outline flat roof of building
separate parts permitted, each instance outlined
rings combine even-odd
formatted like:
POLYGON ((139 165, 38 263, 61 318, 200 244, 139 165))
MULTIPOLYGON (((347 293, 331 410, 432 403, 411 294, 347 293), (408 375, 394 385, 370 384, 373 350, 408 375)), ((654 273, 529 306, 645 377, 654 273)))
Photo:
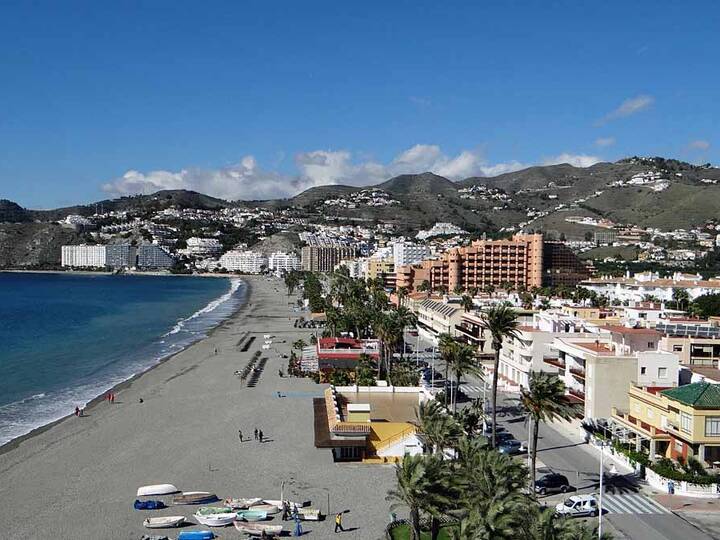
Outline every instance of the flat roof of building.
MULTIPOLYGON (((349 404, 370 404, 370 417, 371 421, 401 422, 408 422, 416 419, 415 411, 419 403, 419 397, 417 392, 402 393, 394 392, 348 392, 337 393, 340 407, 346 411, 349 404)), ((342 415, 346 418, 346 412, 342 415)))

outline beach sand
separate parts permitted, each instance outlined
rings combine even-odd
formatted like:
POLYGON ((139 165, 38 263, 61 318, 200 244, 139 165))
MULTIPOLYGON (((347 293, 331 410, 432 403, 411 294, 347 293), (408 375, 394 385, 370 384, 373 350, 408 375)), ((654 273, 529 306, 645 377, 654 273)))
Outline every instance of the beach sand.
MULTIPOLYGON (((170 482, 183 491, 212 491, 220 497, 260 497, 279 500, 281 483, 285 481, 285 499, 310 502, 326 514, 329 502, 330 517, 322 522, 302 522, 308 538, 333 538, 333 513, 347 510, 343 526, 355 530, 338 535, 343 539, 381 539, 389 514, 385 493, 395 484, 393 467, 333 463, 330 451, 313 447, 313 396, 320 396, 325 387, 306 379, 279 378, 278 369, 287 370, 287 360, 280 358, 297 338, 309 339, 309 331, 294 329, 292 321, 299 315, 291 310, 281 280, 246 276, 251 291, 243 308, 211 335, 118 389, 115 405, 102 400, 88 408, 85 418, 71 417, 0 448, 0 536, 4 539, 29 538, 38 539, 137 539, 152 532, 141 525, 146 516, 184 515, 191 520, 197 506, 174 506, 158 511, 135 511, 132 506, 138 486, 170 482), (256 387, 246 387, 235 375, 262 346, 264 333, 276 335, 271 350, 262 352, 269 359, 256 387), (247 335, 257 338, 246 353, 237 343, 247 335), (254 428, 262 429, 269 441, 262 444, 252 439, 254 428), (241 429, 247 441, 240 444, 237 430, 241 429), (278 399, 277 391, 288 396, 278 399)), ((233 527, 213 529, 220 538, 244 538, 233 527)), ((165 529, 156 532, 176 538, 177 529, 165 529)), ((195 525, 184 530, 205 528, 195 525)))

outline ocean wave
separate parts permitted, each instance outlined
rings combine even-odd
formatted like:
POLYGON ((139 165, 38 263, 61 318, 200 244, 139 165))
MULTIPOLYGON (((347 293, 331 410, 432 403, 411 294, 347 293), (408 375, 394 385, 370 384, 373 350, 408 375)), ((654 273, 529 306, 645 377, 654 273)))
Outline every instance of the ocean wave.
POLYGON ((87 380, 75 386, 55 391, 37 393, 7 404, 0 406, 0 446, 33 430, 56 421, 74 412, 75 407, 84 408, 92 400, 119 384, 147 370, 206 336, 208 331, 215 327, 234 313, 244 299, 244 295, 237 294, 243 284, 242 279, 232 278, 228 292, 210 302, 204 307, 176 324, 173 329, 135 352, 132 356, 116 364, 114 370, 95 373, 100 376, 91 380, 87 380))

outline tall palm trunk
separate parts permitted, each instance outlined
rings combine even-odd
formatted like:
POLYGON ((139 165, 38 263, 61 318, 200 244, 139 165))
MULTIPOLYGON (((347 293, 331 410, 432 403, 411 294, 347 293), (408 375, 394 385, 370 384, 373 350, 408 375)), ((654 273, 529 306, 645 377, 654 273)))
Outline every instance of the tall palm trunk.
POLYGON ((461 376, 461 373, 457 370, 455 374, 456 376, 456 384, 454 390, 453 410, 453 414, 457 412, 457 401, 461 376))
POLYGON ((531 441, 528 443, 533 445, 529 450, 531 458, 529 486, 530 493, 534 493, 536 476, 536 465, 537 447, 539 432, 539 421, 531 416, 529 420, 531 424, 531 441))
POLYGON ((494 366, 493 380, 491 400, 492 412, 491 419, 492 417, 492 438, 491 442, 493 448, 496 448, 496 424, 497 402, 497 391, 499 372, 498 374, 499 368, 500 348, 501 348, 500 344, 494 344, 495 349, 494 366))
POLYGON ((435 516, 431 516, 431 540, 437 540, 439 536, 440 528, 440 523, 439 519, 435 516))
MULTIPOLYGON (((445 394, 445 406, 447 409, 448 405, 448 391, 447 384, 449 372, 449 365, 446 359, 445 362, 444 376, 445 386, 445 390, 444 394, 445 394)), ((452 388, 450 388, 450 391, 452 391, 452 388)))
POLYGON ((411 526, 412 530, 413 540, 420 540, 421 535, 420 526, 420 522, 419 509, 416 507, 411 509, 410 514, 411 526))

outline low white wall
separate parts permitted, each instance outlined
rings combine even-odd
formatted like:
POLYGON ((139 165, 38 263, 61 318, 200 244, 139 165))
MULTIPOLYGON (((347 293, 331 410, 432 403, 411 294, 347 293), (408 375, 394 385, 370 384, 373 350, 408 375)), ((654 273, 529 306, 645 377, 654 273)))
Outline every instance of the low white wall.
POLYGON ((674 491, 674 495, 699 498, 720 498, 720 484, 714 484, 704 485, 698 484, 694 484, 683 481, 670 480, 661 476, 648 468, 646 470, 646 479, 652 487, 664 493, 668 493, 668 483, 673 481, 674 491))
POLYGON ((378 450, 377 455, 381 457, 401 457, 406 454, 415 455, 421 454, 423 450, 422 445, 416 434, 408 434, 408 436, 404 437, 388 447, 378 450))
POLYGON ((423 388, 419 387, 382 386, 356 386, 339 386, 335 387, 336 392, 341 393, 355 393, 359 392, 376 393, 419 393, 423 392, 423 388))

